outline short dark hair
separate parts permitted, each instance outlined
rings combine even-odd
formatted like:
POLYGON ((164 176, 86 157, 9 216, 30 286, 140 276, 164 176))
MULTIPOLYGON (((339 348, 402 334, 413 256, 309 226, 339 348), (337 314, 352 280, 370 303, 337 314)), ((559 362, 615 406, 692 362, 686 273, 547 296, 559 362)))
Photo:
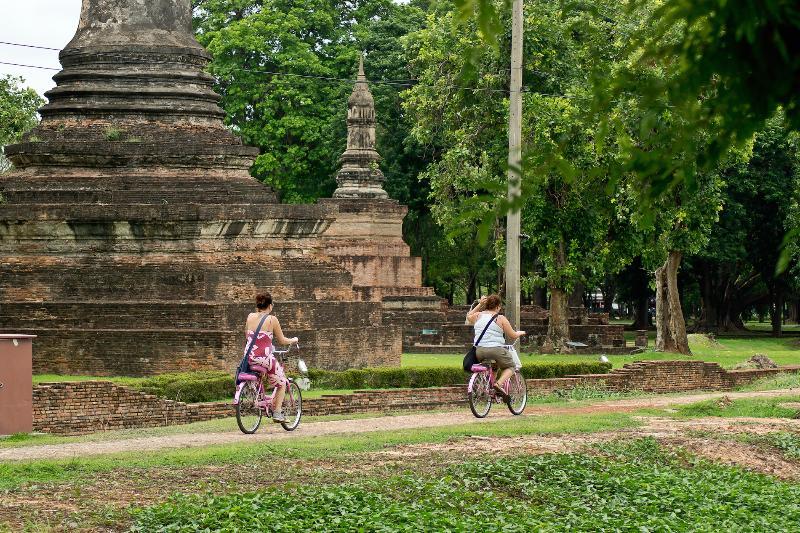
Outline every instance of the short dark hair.
POLYGON ((486 309, 495 309, 500 307, 502 303, 500 296, 496 294, 492 294, 487 296, 484 304, 486 309))
POLYGON ((272 303, 272 297, 270 293, 266 292, 264 293, 260 293, 256 295, 256 307, 259 309, 265 309, 269 307, 272 303))

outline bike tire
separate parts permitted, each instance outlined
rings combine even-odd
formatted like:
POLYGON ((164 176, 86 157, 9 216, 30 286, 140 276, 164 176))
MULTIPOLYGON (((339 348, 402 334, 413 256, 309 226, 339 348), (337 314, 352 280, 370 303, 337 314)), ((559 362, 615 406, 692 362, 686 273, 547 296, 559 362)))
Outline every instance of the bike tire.
POLYGON ((301 390, 295 382, 290 380, 284 399, 282 409, 287 421, 281 422, 281 426, 287 431, 292 431, 299 426, 302 415, 302 397, 301 390))
POLYGON ((485 418, 489 413, 491 409, 493 401, 490 392, 489 376, 488 372, 475 372, 470 378, 468 390, 468 402, 473 415, 478 418, 485 418))
POLYGON ((239 396, 239 400, 236 406, 236 414, 237 424, 240 430, 246 434, 252 434, 256 432, 261 424, 263 416, 263 409, 257 406, 259 399, 258 387, 256 382, 250 381, 245 383, 239 396))
POLYGON ((509 410, 513 415, 517 416, 523 413, 527 403, 527 385, 526 381, 519 371, 515 371, 508 383, 508 392, 510 397, 510 401, 507 404, 509 410))

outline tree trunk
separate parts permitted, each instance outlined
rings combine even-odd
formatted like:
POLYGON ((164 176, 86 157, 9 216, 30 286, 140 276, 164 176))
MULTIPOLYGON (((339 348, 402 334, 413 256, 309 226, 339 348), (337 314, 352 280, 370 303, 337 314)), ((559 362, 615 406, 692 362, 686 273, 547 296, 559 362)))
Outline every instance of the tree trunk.
POLYGON ((788 316, 787 318, 789 323, 797 324, 800 320, 800 300, 795 299, 790 302, 788 308, 788 316))
POLYGON ((635 295, 634 310, 634 322, 631 328, 635 330, 644 330, 649 329, 652 325, 649 311, 650 295, 649 280, 646 272, 643 268, 641 258, 637 257, 632 266, 636 275, 633 282, 635 288, 634 297, 635 295))
MULTIPOLYGON (((563 288, 550 285, 550 306, 548 322, 548 331, 547 338, 542 348, 542 352, 559 353, 570 351, 566 343, 569 339, 568 308, 568 296, 566 292, 563 288)), ((564 266, 566 262, 563 240, 562 240, 556 253, 555 261, 556 265, 560 268, 564 266)))
POLYGON ((782 333, 784 298, 784 291, 780 288, 776 288, 772 290, 771 314, 772 336, 777 337, 781 337, 782 333))
POLYGON ((685 323, 681 306, 677 280, 677 272, 683 255, 678 251, 670 251, 667 259, 664 264, 655 271, 657 292, 656 299, 656 351, 674 352, 690 355, 685 323))
POLYGON ((602 290, 603 298, 603 312, 608 313, 610 317, 613 312, 613 303, 616 293, 616 286, 615 279, 611 276, 607 275, 604 282, 602 290))
POLYGON ((544 309, 547 308, 547 290, 543 287, 536 287, 533 291, 533 303, 538 306, 544 309))
POLYGON ((584 299, 585 285, 582 283, 577 283, 572 291, 569 296, 568 301, 568 307, 584 307, 584 299))
POLYGON ((551 287, 550 309, 549 313, 547 338, 542 350, 543 352, 558 353, 569 351, 566 343, 569 338, 568 309, 568 298, 566 292, 559 288, 551 287))
POLYGON ((466 295, 467 305, 471 305, 477 298, 477 276, 471 275, 468 285, 467 293, 466 295))
POLYGON ((701 296, 701 314, 697 326, 697 331, 718 333, 720 322, 719 318, 720 314, 715 296, 715 292, 712 277, 711 266, 709 261, 703 261, 700 270, 699 268, 700 280, 699 284, 701 296))

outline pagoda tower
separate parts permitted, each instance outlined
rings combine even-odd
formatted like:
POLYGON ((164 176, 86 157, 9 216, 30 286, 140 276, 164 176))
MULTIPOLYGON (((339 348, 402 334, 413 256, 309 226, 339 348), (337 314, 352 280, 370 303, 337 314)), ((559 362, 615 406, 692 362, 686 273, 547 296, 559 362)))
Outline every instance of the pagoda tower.
POLYGON ((363 301, 353 286, 353 273, 325 259, 323 234, 335 219, 335 210, 315 205, 281 205, 273 191, 248 175, 258 149, 246 146, 225 127, 212 77, 203 71, 211 57, 193 37, 190 0, 83 0, 77 33, 60 54, 62 70, 53 77, 57 87, 45 93, 49 101, 41 110, 41 123, 5 152, 16 168, 0 177, 0 332, 35 333, 34 364, 35 372, 104 375, 141 375, 193 369, 233 369, 244 348, 242 325, 257 291, 271 291, 285 331, 300 337, 310 366, 333 369, 400 365, 401 328, 382 324, 380 303, 363 301))
POLYGON ((359 69, 354 88, 348 101, 347 126, 347 147, 340 159, 342 166, 336 177, 338 187, 332 196, 335 198, 364 198, 387 199, 388 195, 382 186, 384 176, 379 167, 381 158, 376 149, 376 125, 374 101, 366 79, 362 55, 359 61, 359 69))
MULTIPOLYGON (((382 159, 376 149, 376 115, 374 102, 364 71, 364 57, 359 58, 358 75, 348 102, 347 125, 348 132, 347 147, 341 158, 342 166, 336 177, 338 186, 332 198, 320 200, 319 204, 329 208, 335 215, 335 220, 323 235, 324 250, 327 258, 350 272, 353 276, 354 289, 362 300, 380 302, 383 308, 383 322, 403 326, 404 340, 416 336, 423 330, 436 329, 446 321, 445 301, 434 294, 433 288, 422 286, 422 258, 412 256, 409 247, 404 241, 402 227, 408 208, 397 201, 389 198, 383 187, 384 176, 378 165, 382 159)), ((405 342, 404 348, 413 352, 416 347, 405 342)))

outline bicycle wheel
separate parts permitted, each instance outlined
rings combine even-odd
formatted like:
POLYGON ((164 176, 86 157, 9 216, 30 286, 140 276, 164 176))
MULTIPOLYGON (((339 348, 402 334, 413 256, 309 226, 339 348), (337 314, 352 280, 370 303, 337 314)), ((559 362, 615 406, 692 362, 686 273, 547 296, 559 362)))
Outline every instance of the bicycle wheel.
POLYGON ((478 372, 473 374, 469 381, 468 394, 468 400, 470 408, 474 416, 478 418, 483 418, 487 416, 492 406, 492 397, 490 393, 489 372, 478 372))
POLYGON ((302 399, 301 390, 295 381, 290 381, 287 389, 282 408, 286 421, 281 423, 282 427, 288 431, 292 431, 298 427, 302 416, 302 399))
POLYGON ((263 415, 263 409, 258 406, 259 395, 257 382, 250 381, 245 383, 239 397, 239 401, 236 406, 236 415, 237 423, 241 431, 246 434, 252 434, 256 432, 261 423, 263 415))
POLYGON ((527 385, 525 380, 519 371, 516 371, 509 380, 508 389, 510 400, 507 404, 511 413, 515 415, 520 415, 524 411, 527 401, 527 385))

